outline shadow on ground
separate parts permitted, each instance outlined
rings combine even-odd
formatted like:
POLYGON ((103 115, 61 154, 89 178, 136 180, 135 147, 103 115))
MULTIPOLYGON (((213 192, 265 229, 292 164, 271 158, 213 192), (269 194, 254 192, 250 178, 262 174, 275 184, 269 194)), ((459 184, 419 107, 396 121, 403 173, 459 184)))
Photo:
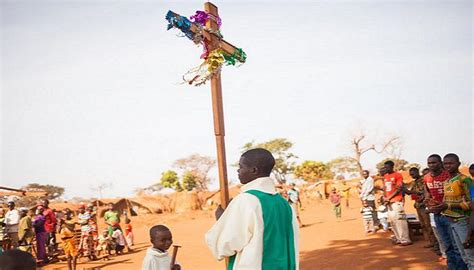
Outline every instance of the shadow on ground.
POLYGON ((300 270, 321 269, 431 269, 435 270, 440 269, 445 269, 447 267, 437 261, 438 256, 430 250, 422 247, 424 243, 419 241, 409 247, 392 246, 387 238, 382 236, 372 236, 372 237, 360 240, 333 240, 327 248, 300 253, 300 270), (432 263, 426 263, 427 258, 432 258, 432 263))

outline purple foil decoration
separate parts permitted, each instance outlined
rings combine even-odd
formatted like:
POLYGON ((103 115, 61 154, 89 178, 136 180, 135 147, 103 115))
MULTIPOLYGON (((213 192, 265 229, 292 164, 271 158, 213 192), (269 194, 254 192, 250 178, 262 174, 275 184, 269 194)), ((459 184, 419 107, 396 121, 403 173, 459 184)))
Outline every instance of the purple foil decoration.
POLYGON ((203 26, 205 26, 206 22, 211 18, 215 20, 218 25, 219 29, 222 23, 221 20, 222 19, 218 16, 216 17, 204 11, 200 11, 198 10, 195 15, 190 16, 190 20, 203 26))
POLYGON ((205 26, 206 23, 209 19, 209 14, 203 11, 201 11, 197 10, 195 15, 190 16, 190 20, 203 26, 205 26))

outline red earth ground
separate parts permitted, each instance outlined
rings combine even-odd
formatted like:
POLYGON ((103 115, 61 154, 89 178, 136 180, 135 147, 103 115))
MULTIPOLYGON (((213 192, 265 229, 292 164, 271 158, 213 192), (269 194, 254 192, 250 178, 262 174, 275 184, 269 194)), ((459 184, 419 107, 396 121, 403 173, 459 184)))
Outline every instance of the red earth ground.
MULTIPOLYGON (((337 221, 332 212, 331 207, 327 201, 310 201, 305 203, 301 216, 303 223, 307 225, 300 230, 300 270, 321 269, 441 269, 446 269, 445 264, 438 262, 438 257, 430 250, 422 247, 427 243, 417 236, 413 245, 405 247, 393 246, 389 239, 390 233, 379 232, 375 235, 365 236, 360 213, 360 202, 354 197, 349 208, 342 207, 342 220, 337 221)), ((133 252, 118 256, 112 256, 109 261, 98 261, 88 262, 84 259, 79 260, 78 269, 112 269, 117 270, 140 269, 142 260, 149 245, 147 233, 150 227, 156 224, 165 224, 170 228, 173 234, 174 243, 182 246, 178 253, 178 260, 184 269, 203 270, 225 269, 224 263, 215 260, 204 243, 204 234, 212 225, 214 221, 214 215, 212 211, 196 211, 184 214, 151 214, 132 218, 135 236, 135 244, 133 252)), ((42 268, 46 270, 61 269, 67 269, 66 262, 58 262, 42 268)), ((408 200, 406 208, 408 213, 413 213, 412 202, 408 200)))

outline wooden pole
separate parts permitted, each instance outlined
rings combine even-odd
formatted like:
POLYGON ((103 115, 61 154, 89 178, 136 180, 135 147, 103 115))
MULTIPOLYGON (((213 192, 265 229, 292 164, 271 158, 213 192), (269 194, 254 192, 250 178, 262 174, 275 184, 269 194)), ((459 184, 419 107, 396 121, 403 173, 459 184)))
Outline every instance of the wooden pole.
POLYGON ((175 265, 176 261, 177 254, 178 250, 181 246, 177 245, 173 245, 173 249, 171 261, 170 266, 171 270, 174 265, 175 265))
MULTIPOLYGON (((224 209, 227 207, 229 200, 227 173, 225 147, 225 135, 224 118, 223 107, 222 92, 220 70, 211 79, 211 85, 212 103, 213 111, 214 129, 217 151, 217 162, 218 166, 221 201, 221 205, 224 209)), ((214 19, 218 17, 218 10, 216 6, 209 2, 205 2, 204 7, 205 11, 215 17, 208 20, 206 27, 207 27, 213 31, 219 30, 219 26, 214 19)), ((220 39, 215 35, 210 35, 209 46, 209 52, 219 47, 220 39)))

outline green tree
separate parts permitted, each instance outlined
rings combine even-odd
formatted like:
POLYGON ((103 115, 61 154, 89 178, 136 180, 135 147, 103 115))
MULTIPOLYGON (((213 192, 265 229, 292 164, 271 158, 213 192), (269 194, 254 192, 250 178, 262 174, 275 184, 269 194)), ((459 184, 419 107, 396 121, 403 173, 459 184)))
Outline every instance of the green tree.
POLYGON ((311 182, 315 182, 322 179, 331 179, 334 177, 334 173, 330 169, 325 163, 317 161, 312 161, 308 160, 295 167, 294 174, 296 177, 301 178, 307 181, 311 182))
POLYGON ((390 160, 394 162, 395 163, 394 170, 395 171, 405 171, 409 169, 409 167, 407 166, 409 163, 409 162, 403 159, 385 158, 385 159, 378 163, 377 162, 376 168, 379 170, 383 167, 385 162, 390 160))
POLYGON ((354 158, 350 157, 338 157, 328 162, 327 165, 334 174, 358 173, 359 172, 359 168, 357 162, 354 158))
POLYGON ((63 187, 56 186, 52 185, 44 185, 36 183, 30 183, 22 188, 23 190, 30 191, 44 191, 48 193, 48 195, 46 196, 48 200, 53 200, 60 197, 64 194, 65 190, 63 187))
POLYGON ((35 183, 31 183, 21 188, 22 190, 29 191, 45 191, 48 195, 44 197, 34 196, 28 196, 22 197, 15 203, 20 207, 29 207, 35 205, 40 199, 44 199, 45 198, 49 200, 52 200, 60 198, 64 193, 65 189, 62 187, 51 185, 46 185, 35 183))
POLYGON ((176 190, 177 191, 181 191, 182 189, 181 185, 179 181, 178 175, 175 171, 171 170, 169 170, 164 172, 163 172, 161 177, 160 182, 163 187, 172 188, 176 190))
POLYGON ((271 152, 275 159, 275 165, 272 173, 279 182, 282 183, 286 182, 286 177, 294 171, 295 165, 294 159, 298 157, 289 151, 289 150, 294 144, 285 138, 277 138, 275 139, 261 143, 249 142, 245 144, 242 148, 243 152, 255 148, 263 148, 271 152))
POLYGON ((182 177, 182 185, 184 190, 190 191, 197 187, 198 176, 197 176, 191 171, 187 171, 189 172, 185 172, 182 177))

